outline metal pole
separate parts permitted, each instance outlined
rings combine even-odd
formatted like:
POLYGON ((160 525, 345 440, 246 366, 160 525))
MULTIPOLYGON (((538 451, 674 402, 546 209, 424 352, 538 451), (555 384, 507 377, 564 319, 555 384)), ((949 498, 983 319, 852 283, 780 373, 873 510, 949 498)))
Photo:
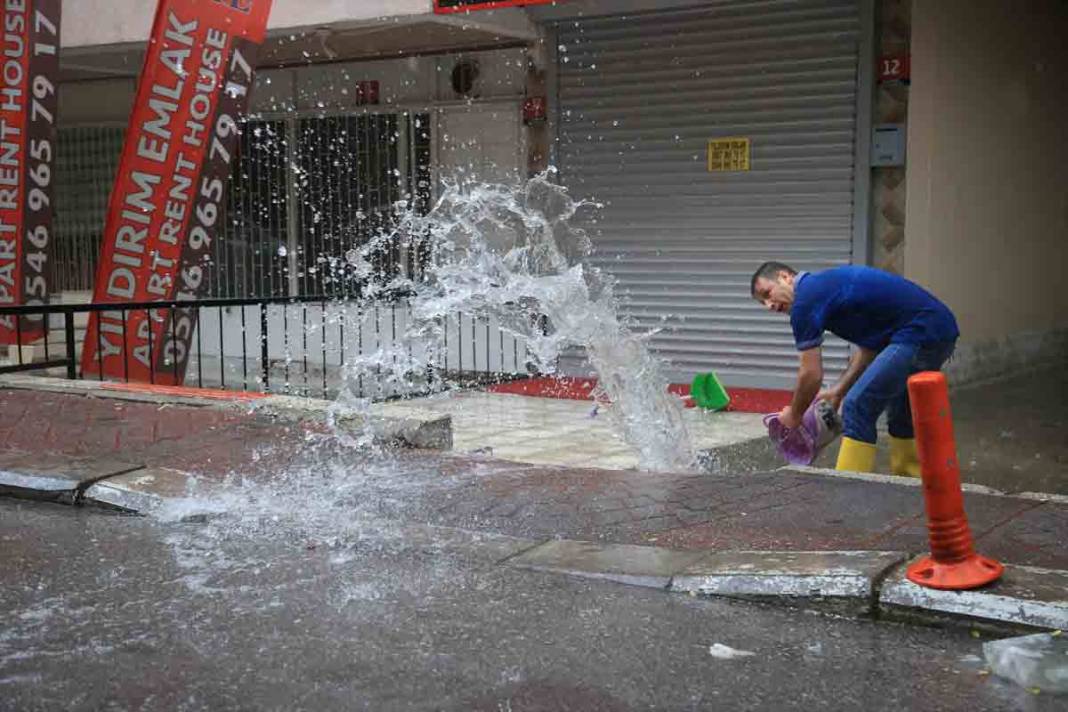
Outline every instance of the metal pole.
POLYGON ((74 312, 69 310, 64 310, 64 326, 67 364, 67 379, 72 380, 77 380, 76 349, 74 327, 74 312))
MULTIPOLYGON (((295 178, 291 172, 287 172, 286 183, 287 250, 288 270, 288 296, 295 296, 299 295, 298 270, 297 239, 299 227, 299 202, 295 178)), ((286 161, 288 166, 298 165, 297 160, 298 152, 297 148, 298 140, 297 119, 289 119, 285 121, 287 135, 286 148, 286 161)))
POLYGON ((261 369, 264 391, 269 393, 269 365, 268 330, 268 322, 267 305, 262 302, 260 306, 261 350, 261 369))

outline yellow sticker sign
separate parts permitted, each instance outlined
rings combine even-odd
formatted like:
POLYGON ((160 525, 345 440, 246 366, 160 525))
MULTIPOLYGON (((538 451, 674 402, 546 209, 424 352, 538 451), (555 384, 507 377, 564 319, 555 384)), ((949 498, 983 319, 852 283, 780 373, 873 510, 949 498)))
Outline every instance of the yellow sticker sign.
POLYGON ((708 172, 750 171, 750 138, 729 137, 709 140, 708 147, 708 172))

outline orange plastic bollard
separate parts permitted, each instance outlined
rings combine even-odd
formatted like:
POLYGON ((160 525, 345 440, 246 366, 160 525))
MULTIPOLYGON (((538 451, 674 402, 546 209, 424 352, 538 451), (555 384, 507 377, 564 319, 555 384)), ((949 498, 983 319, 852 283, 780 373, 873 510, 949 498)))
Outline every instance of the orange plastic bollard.
POLYGON ((919 457, 928 523, 931 554, 909 566, 906 571, 907 578, 918 585, 939 589, 967 589, 979 587, 999 578, 1005 568, 999 562, 977 554, 964 510, 960 481, 960 470, 957 456, 946 380, 941 372, 923 372, 908 378, 908 389, 919 457))

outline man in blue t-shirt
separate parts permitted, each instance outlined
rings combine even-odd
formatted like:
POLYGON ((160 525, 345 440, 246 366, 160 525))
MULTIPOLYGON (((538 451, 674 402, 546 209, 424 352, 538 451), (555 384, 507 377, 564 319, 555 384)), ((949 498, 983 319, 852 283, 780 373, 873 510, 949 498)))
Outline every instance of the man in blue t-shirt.
POLYGON ((877 417, 886 410, 891 441, 891 471, 895 474, 920 476, 906 383, 909 376, 920 371, 939 370, 952 353, 960 333, 954 315, 942 302, 916 284, 896 275, 869 267, 845 266, 814 273, 798 272, 783 263, 767 262, 752 275, 751 295, 771 311, 789 314, 800 361, 797 385, 790 405, 781 412, 781 422, 788 427, 798 427, 802 416, 815 398, 826 399, 842 411, 844 434, 836 469, 865 472, 874 471, 877 417), (821 345, 826 330, 855 345, 848 367, 836 384, 821 392, 823 376, 821 345))

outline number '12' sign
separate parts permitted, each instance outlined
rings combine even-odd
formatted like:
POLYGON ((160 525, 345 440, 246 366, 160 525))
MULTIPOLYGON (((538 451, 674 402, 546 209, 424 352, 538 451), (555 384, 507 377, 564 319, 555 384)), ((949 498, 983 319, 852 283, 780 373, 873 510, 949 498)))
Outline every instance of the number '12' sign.
POLYGON ((893 81, 905 81, 910 79, 910 57, 906 54, 900 55, 887 55, 879 58, 877 69, 878 81, 882 82, 893 81))

